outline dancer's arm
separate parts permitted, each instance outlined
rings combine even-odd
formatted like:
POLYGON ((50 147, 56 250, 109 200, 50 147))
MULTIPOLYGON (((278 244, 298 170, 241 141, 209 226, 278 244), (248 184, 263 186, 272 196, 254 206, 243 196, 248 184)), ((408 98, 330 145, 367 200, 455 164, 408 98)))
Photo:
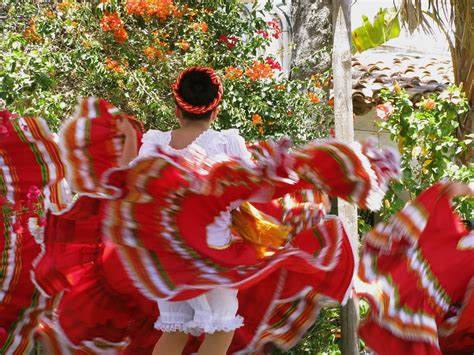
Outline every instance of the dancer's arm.
POLYGON ((127 166, 137 155, 137 136, 135 131, 131 123, 126 119, 124 119, 118 122, 117 127, 120 132, 124 134, 125 138, 124 143, 124 148, 119 162, 121 166, 127 166))
POLYGON ((450 198, 458 197, 462 196, 466 196, 474 197, 474 192, 473 183, 469 184, 458 182, 449 182, 447 186, 446 187, 446 191, 450 198))

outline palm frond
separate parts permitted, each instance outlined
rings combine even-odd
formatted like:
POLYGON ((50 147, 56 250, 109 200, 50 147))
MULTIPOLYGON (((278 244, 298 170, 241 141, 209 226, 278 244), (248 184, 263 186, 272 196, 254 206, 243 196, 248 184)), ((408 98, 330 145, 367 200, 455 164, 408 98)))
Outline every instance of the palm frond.
POLYGON ((432 26, 430 25, 429 18, 434 18, 436 24, 446 26, 453 23, 454 19, 453 5, 458 1, 454 0, 428 0, 428 8, 423 10, 425 1, 419 0, 400 0, 397 6, 399 10, 403 23, 407 26, 410 32, 414 32, 416 30, 421 28, 427 32, 432 32, 432 26))

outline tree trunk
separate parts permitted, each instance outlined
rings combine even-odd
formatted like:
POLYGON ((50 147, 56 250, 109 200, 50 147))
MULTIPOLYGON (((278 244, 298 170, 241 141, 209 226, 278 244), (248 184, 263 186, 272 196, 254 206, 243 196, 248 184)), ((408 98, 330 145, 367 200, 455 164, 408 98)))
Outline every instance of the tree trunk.
POLYGON ((455 81, 457 85, 462 85, 472 106, 474 102, 474 5, 471 0, 451 0, 454 4, 452 8, 454 21, 454 39, 452 43, 451 53, 452 55, 455 81))
MULTIPOLYGON (((458 136, 461 140, 467 135, 474 132, 474 5, 471 0, 451 0, 453 4, 454 32, 454 39, 452 43, 451 52, 453 64, 455 83, 462 86, 467 96, 469 102, 470 110, 465 116, 461 118, 460 127, 458 136)), ((474 151, 471 145, 466 155, 462 159, 465 164, 469 164, 474 155, 474 151)))
POLYGON ((327 70, 331 67, 331 58, 329 49, 332 44, 332 22, 331 20, 332 0, 296 0, 292 2, 291 20, 293 32, 292 67, 296 67, 300 69, 292 73, 291 78, 306 78, 315 73, 321 73, 327 70))
MULTIPOLYGON (((332 65, 333 69, 334 101, 335 125, 336 137, 348 143, 352 143, 354 139, 352 96, 351 57, 351 37, 350 0, 333 0, 333 21, 334 35, 332 65)), ((359 353, 358 346, 357 325, 358 327, 358 303, 356 299, 352 299, 341 309, 342 341, 342 346, 341 350, 343 355, 355 355, 359 353)), ((348 235, 352 237, 351 241, 353 247, 354 253, 357 253, 358 245, 357 208, 344 201, 338 200, 338 214, 345 224, 348 235)))

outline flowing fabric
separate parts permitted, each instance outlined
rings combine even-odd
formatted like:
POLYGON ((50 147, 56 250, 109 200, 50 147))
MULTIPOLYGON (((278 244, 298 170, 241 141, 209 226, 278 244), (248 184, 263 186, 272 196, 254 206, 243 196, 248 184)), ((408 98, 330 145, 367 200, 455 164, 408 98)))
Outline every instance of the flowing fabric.
MULTIPOLYGON (((389 152, 377 152, 371 143, 351 146, 333 140, 314 142, 289 152, 287 142, 258 144, 252 152, 256 160, 252 167, 238 159, 214 161, 196 151, 192 158, 168 154, 157 149, 153 157, 136 160, 130 167, 103 171, 94 167, 95 154, 89 154, 96 140, 81 138, 84 131, 70 125, 68 134, 61 135, 62 146, 81 157, 82 165, 88 169, 86 176, 102 176, 91 185, 93 189, 76 186, 80 193, 108 193, 118 198, 104 201, 103 236, 111 241, 133 286, 149 299, 186 300, 218 287, 239 289, 239 313, 245 317, 245 327, 237 330, 231 351, 257 351, 272 341, 285 350, 294 345, 314 321, 322 304, 328 300, 342 302, 347 298, 354 270, 354 255, 341 222, 336 219, 323 220, 318 201, 296 201, 294 196, 310 189, 344 198, 365 208, 378 208, 388 180, 398 175, 397 157, 389 152), (233 239, 221 248, 215 248, 208 241, 208 228, 222 214, 232 210, 234 214, 233 239), (258 295, 262 306, 254 312, 254 295, 258 295), (247 201, 253 201, 258 208, 244 204, 242 210, 234 210, 247 201), (272 238, 267 231, 278 231, 279 238, 272 238)), ((84 287, 85 296, 91 289, 84 287)), ((63 329, 70 328, 63 322, 63 329)))
POLYGON ((60 141, 62 157, 66 164, 68 181, 72 189, 83 194, 104 195, 113 195, 116 191, 105 188, 101 183, 102 174, 109 169, 119 166, 119 162, 123 149, 124 136, 118 131, 117 124, 122 119, 128 119, 136 131, 137 142, 141 141, 143 126, 141 122, 126 114, 103 99, 92 97, 81 99, 73 116, 63 124, 60 133, 60 141))
POLYGON ((440 354, 444 351, 472 351, 474 344, 473 320, 474 250, 472 240, 474 234, 468 232, 462 224, 458 215, 453 211, 443 183, 438 183, 421 194, 413 203, 409 204, 386 223, 380 224, 365 236, 359 268, 359 276, 362 281, 356 288, 359 295, 367 299, 371 306, 370 314, 360 327, 360 335, 371 349, 380 354, 440 354))
POLYGON ((45 253, 36 265, 34 272, 34 280, 39 289, 50 298, 58 297, 53 314, 48 314, 41 319, 38 336, 45 341, 49 351, 59 353, 66 351, 74 353, 100 354, 102 348, 127 353, 150 353, 154 343, 146 337, 157 340, 159 333, 153 330, 153 323, 158 315, 156 304, 146 298, 134 287, 117 255, 115 248, 111 243, 103 240, 101 230, 101 223, 104 200, 81 195, 68 210, 58 214, 50 213, 45 231, 45 253))
MULTIPOLYGON (((290 150, 287 142, 258 144, 252 151, 256 163, 252 166, 239 159, 213 160, 196 151, 189 157, 182 157, 157 150, 153 157, 136 160, 130 167, 118 168, 124 140, 117 128, 118 119, 130 119, 141 137, 140 124, 103 100, 89 97, 81 101, 77 114, 62 127, 60 138, 61 155, 69 181, 79 197, 64 210, 64 205, 48 214, 42 253, 35 252, 33 279, 37 287, 28 279, 31 289, 49 305, 30 323, 29 340, 35 326, 40 325, 36 334, 56 352, 58 347, 73 354, 99 354, 104 351, 149 354, 160 333, 152 328, 158 314, 156 299, 187 300, 218 287, 239 289, 239 313, 244 316, 246 326, 237 330, 231 348, 232 353, 259 351, 272 342, 284 350, 294 346, 316 319, 320 307, 329 301, 345 302, 351 288, 355 264, 354 253, 341 221, 336 218, 325 217, 319 194, 341 197, 363 208, 378 209, 389 180, 399 174, 398 158, 390 152, 378 152, 372 143, 349 145, 334 140, 318 141, 290 150), (232 240, 221 248, 215 248, 209 241, 209 228, 222 214, 233 211, 232 240), (260 307, 255 309, 256 296, 260 307)), ((51 188, 62 174, 44 176, 38 186, 51 188)), ((3 178, 5 192, 15 191, 8 184, 11 179, 3 178)), ((33 225, 30 230, 43 237, 40 226, 33 225)), ((187 352, 195 351, 196 343, 191 340, 187 352)), ((19 179, 19 184, 29 188, 30 181, 19 179)))
POLYGON ((1 214, 0 237, 0 353, 13 354, 21 354, 28 353, 32 346, 32 338, 39 318, 43 312, 50 308, 51 304, 35 287, 31 281, 30 276, 34 261, 40 256, 44 245, 42 235, 42 216, 46 202, 49 208, 59 210, 65 206, 65 194, 61 182, 64 176, 64 169, 59 157, 59 149, 47 127, 46 123, 40 119, 16 116, 4 110, 0 115, 0 185, 1 214))
MULTIPOLYGON (((98 213, 98 207, 106 202, 82 196, 68 211, 59 215, 50 215, 45 233, 46 251, 36 270, 36 283, 44 290, 48 290, 50 296, 62 294, 55 308, 55 317, 43 317, 38 333, 52 352, 58 347, 73 353, 100 354, 100 349, 113 349, 119 352, 132 354, 141 349, 141 353, 150 353, 160 333, 153 329, 153 322, 158 316, 156 304, 143 296, 132 283, 116 253, 115 246, 109 242, 101 243, 98 213), (72 255, 66 262, 61 262, 63 255, 72 255), (96 243, 96 251, 92 254, 89 249, 96 243), (81 253, 80 246, 87 246, 86 252, 81 253), (86 224, 88 234, 82 233, 86 224)), ((347 236, 340 221, 333 217, 325 217, 313 229, 294 237, 288 247, 295 245, 316 259, 314 269, 320 268, 318 275, 314 274, 311 279, 313 284, 302 288, 302 280, 288 278, 288 274, 284 269, 278 270, 260 282, 239 292, 239 311, 245 318, 246 326, 237 330, 231 348, 231 352, 259 350, 271 342, 283 349, 291 348, 314 322, 321 306, 329 301, 343 301, 351 284, 354 267, 354 256, 347 236), (318 288, 324 290, 325 297, 317 293, 318 288), (256 298, 259 302, 258 310, 254 307, 256 298)), ((194 351, 199 343, 191 341, 187 353, 194 351)), ((288 214, 288 199, 284 209, 288 214)))

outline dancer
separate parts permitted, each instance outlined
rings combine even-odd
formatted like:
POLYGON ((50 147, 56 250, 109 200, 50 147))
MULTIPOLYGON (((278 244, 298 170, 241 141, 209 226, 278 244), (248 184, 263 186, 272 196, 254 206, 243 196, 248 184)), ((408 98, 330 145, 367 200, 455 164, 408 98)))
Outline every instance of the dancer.
POLYGON ((439 182, 420 194, 414 202, 409 204, 396 214, 386 223, 381 223, 365 236, 358 275, 362 281, 356 288, 359 296, 366 298, 371 306, 370 314, 360 327, 360 335, 371 349, 380 354, 439 354, 450 351, 472 353, 474 349, 473 307, 474 267, 474 253, 473 232, 467 230, 451 205, 451 199, 456 196, 474 196, 472 186, 453 182, 439 182))
MULTIPOLYGON (((180 127, 173 131, 162 132, 158 131, 150 131, 146 133, 138 156, 142 158, 158 153, 157 147, 168 153, 191 157, 198 150, 202 154, 215 159, 231 157, 242 159, 251 165, 250 156, 243 139, 236 129, 218 132, 209 128, 217 116, 217 108, 222 98, 223 88, 219 78, 211 68, 193 67, 182 72, 172 87, 176 103, 176 114, 180 127)), ((164 332, 155 346, 154 354, 181 354, 187 341, 189 333, 198 334, 203 332, 207 334, 199 350, 199 354, 226 354, 235 330, 243 325, 242 317, 237 315, 238 303, 236 289, 217 287, 205 294, 183 301, 172 301, 158 300, 160 317, 154 326, 164 332)), ((231 243, 233 236, 229 227, 231 223, 231 211, 226 211, 209 227, 208 244, 209 248, 222 249, 231 243)), ((137 150, 132 127, 126 120, 121 127, 126 139, 122 163, 127 165, 136 155, 137 150)))
MULTIPOLYGON (((64 124, 60 137, 64 163, 67 167, 68 177, 74 191, 103 199, 102 236, 108 245, 112 244, 134 288, 151 301, 166 302, 157 324, 158 328, 173 330, 166 320, 166 306, 186 305, 177 326, 184 330, 177 341, 166 334, 163 341, 173 349, 183 348, 188 334, 215 334, 198 345, 202 352, 208 346, 220 345, 223 352, 229 345, 233 329, 237 329, 229 351, 259 351, 270 341, 285 349, 293 346, 313 323, 324 298, 344 302, 351 286, 354 267, 354 256, 341 222, 336 219, 323 220, 318 208, 305 208, 318 200, 290 207, 286 196, 312 189, 350 200, 363 208, 375 208, 379 205, 388 181, 399 173, 395 157, 388 152, 381 154, 369 144, 350 146, 333 140, 310 143, 289 153, 287 143, 263 143, 253 149, 253 161, 236 131, 216 132, 197 120, 186 127, 187 118, 179 118, 185 123, 181 133, 152 131, 144 136, 139 158, 127 165, 137 152, 129 124, 120 122, 124 117, 102 100, 90 98, 82 101, 75 117, 64 124), (227 292, 230 306, 224 309, 210 307, 214 290, 227 292), (197 300, 206 301, 196 320, 208 320, 197 324, 191 304, 197 300), (258 200, 260 209, 279 200, 276 211, 269 206, 265 215, 246 202, 258 200), (237 306, 247 325, 240 328, 241 320, 236 313, 237 306), (255 309, 254 295, 258 295, 260 308, 255 309)), ((112 342, 94 338, 94 330, 78 335, 81 324, 117 324, 113 310, 93 312, 94 302, 88 302, 89 314, 74 313, 72 308, 58 306, 61 331, 79 348, 93 344, 120 346, 120 339, 107 335, 112 342)), ((187 73, 205 73, 217 87, 208 104, 215 110, 222 92, 218 78, 210 68, 189 68, 179 77, 175 86, 179 117, 185 111, 198 115, 209 110, 205 105, 195 106, 184 100, 179 88, 187 73)), ((91 291, 95 299, 112 301, 112 297, 100 298, 99 286, 114 278, 114 268, 97 274, 100 281, 80 282, 74 292, 76 305, 90 300, 91 291)), ((127 287, 120 288, 122 295, 128 294, 127 287)), ((117 291, 118 282, 107 289, 117 291)), ((125 276, 120 268, 115 268, 120 277, 125 276)))
MULTIPOLYGON (((217 107, 222 97, 223 89, 218 76, 209 68, 193 67, 181 72, 172 88, 176 103, 176 116, 180 124, 179 130, 165 132, 151 131, 145 135, 139 157, 158 156, 166 154, 178 164, 188 167, 192 164, 199 169, 199 164, 218 166, 221 159, 237 158, 245 166, 254 167, 243 140, 235 130, 217 132, 210 129, 210 125, 217 115, 217 107), (197 158, 202 160, 196 164, 197 158)), ((207 333, 199 350, 199 353, 225 354, 231 342, 234 330, 242 326, 242 318, 236 314, 238 307, 237 288, 216 284, 202 295, 181 301, 158 299, 160 317, 155 326, 165 332, 154 349, 154 354, 181 354, 189 334, 207 333)), ((238 243, 238 237, 249 240, 248 224, 245 220, 241 223, 248 228, 235 228, 244 212, 243 206, 232 219, 232 211, 239 207, 243 200, 257 200, 265 194, 277 196, 275 192, 278 188, 277 184, 268 185, 262 178, 262 186, 257 187, 254 182, 248 181, 252 188, 240 192, 240 198, 232 198, 232 190, 228 189, 219 201, 214 197, 208 197, 200 203, 198 196, 191 200, 190 207, 204 212, 194 211, 194 217, 206 221, 204 237, 194 237, 193 247, 205 257, 217 258, 227 266, 250 266, 260 263, 262 254, 257 255, 251 243, 238 243), (220 212, 215 216, 206 216, 208 208, 220 212), (200 238, 206 242, 197 245, 200 238)), ((182 233, 199 234, 197 220, 193 223, 190 215, 183 216, 183 221, 174 223, 184 223, 182 233)), ((267 232, 266 244, 270 247, 270 235, 280 232, 281 239, 273 242, 273 247, 280 247, 285 243, 288 233, 281 227, 276 226, 271 234, 267 232)), ((124 165, 132 160, 136 151, 134 141, 126 143, 122 161, 124 165)), ((170 186, 159 186, 167 190, 175 188, 179 191, 184 186, 188 186, 189 181, 180 181, 176 178, 170 186)), ((133 136, 132 127, 125 122, 121 129, 126 137, 133 136)), ((281 194, 295 190, 294 184, 281 184, 281 194)), ((268 146, 266 154, 278 154, 278 148, 268 146)), ((147 180, 151 167, 146 166, 147 173, 141 169, 142 179, 147 180)), ((190 271, 188 266, 180 272, 185 275, 190 271)), ((171 208, 160 202, 160 209, 171 208)), ((187 192, 183 192, 178 203, 184 204, 181 198, 187 192)))

